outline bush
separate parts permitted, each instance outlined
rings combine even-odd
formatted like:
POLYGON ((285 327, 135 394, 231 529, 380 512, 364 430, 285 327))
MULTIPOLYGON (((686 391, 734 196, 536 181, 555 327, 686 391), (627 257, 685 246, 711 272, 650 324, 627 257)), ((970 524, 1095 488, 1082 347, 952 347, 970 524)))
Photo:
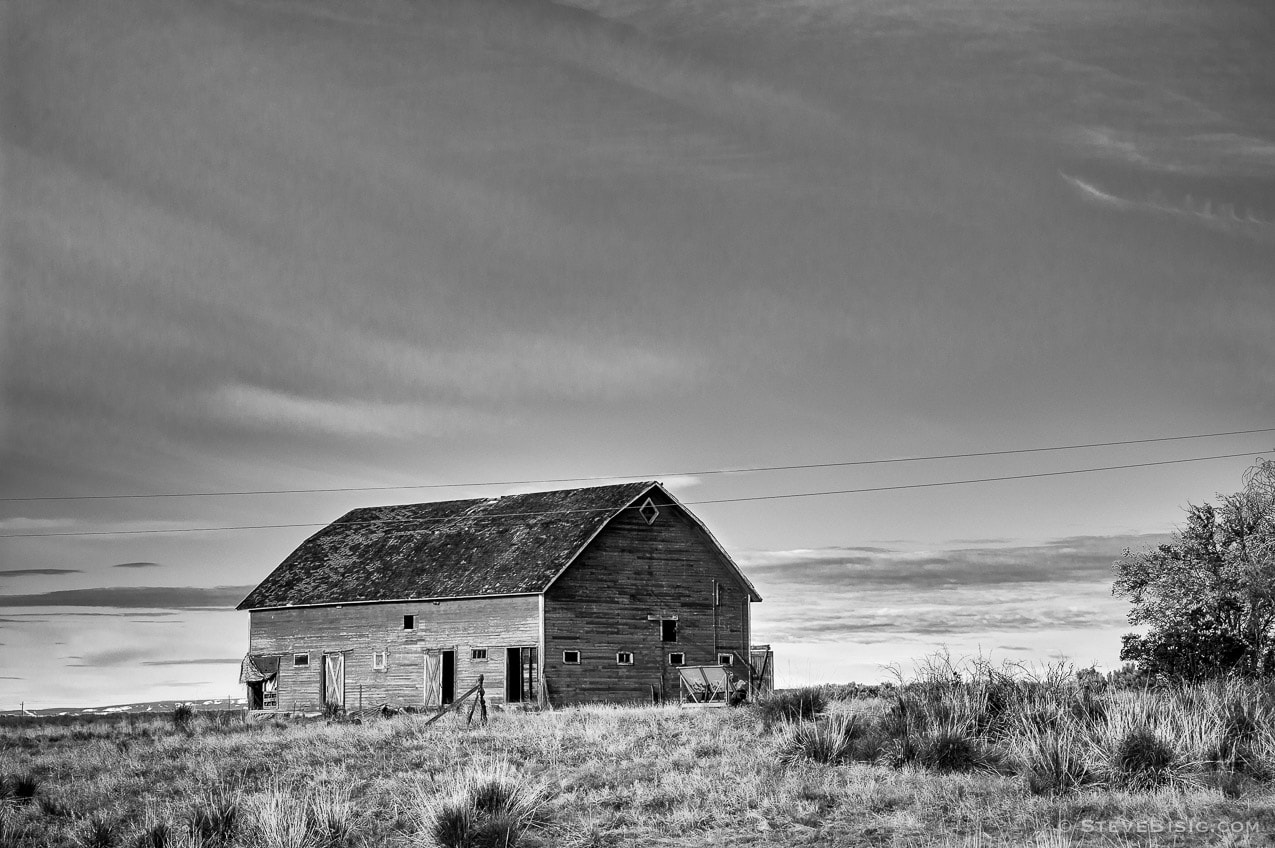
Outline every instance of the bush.
POLYGON ((1170 776, 1170 769, 1176 759, 1174 749, 1147 727, 1139 726, 1128 731, 1120 740, 1115 751, 1114 764, 1116 775, 1121 781, 1136 787, 1158 786, 1167 782, 1170 776))
POLYGON ((179 704, 174 709, 172 715, 172 719, 174 726, 182 730, 188 730, 192 724, 196 714, 194 707, 188 704, 179 704))
POLYGON ((917 748, 916 762, 928 768, 943 772, 971 771, 987 766, 987 761, 981 744, 965 729, 952 727, 929 732, 923 736, 917 748))
POLYGON ((822 687, 810 686, 797 689, 780 690, 756 700, 756 707, 761 717, 767 724, 783 721, 812 720, 825 711, 827 704, 826 695, 822 687))

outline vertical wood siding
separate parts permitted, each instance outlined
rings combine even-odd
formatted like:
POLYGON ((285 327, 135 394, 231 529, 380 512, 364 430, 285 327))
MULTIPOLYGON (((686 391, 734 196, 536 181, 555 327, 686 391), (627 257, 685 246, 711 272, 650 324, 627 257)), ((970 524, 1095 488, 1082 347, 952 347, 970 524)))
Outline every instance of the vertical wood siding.
POLYGON ((650 525, 634 510, 626 510, 603 530, 545 595, 543 675, 553 705, 603 701, 651 701, 653 692, 673 701, 678 695, 678 673, 668 662, 669 652, 684 653, 686 665, 715 665, 718 652, 735 652, 737 673, 745 677, 748 652, 749 597, 746 588, 718 553, 711 539, 677 507, 657 497, 660 516, 650 525), (678 616, 677 643, 662 643, 660 617, 678 616), (572 666, 562 662, 564 650, 580 650, 581 664, 572 666), (624 650, 633 654, 632 666, 617 666, 616 653, 624 650), (714 629, 714 580, 721 585, 714 629))
POLYGON ((360 685, 363 707, 424 705, 424 655, 427 650, 447 649, 456 650, 456 697, 474 685, 479 674, 484 674, 487 699, 500 704, 504 700, 505 652, 506 647, 536 646, 540 637, 539 597, 534 595, 428 602, 367 604, 251 611, 250 620, 250 653, 280 656, 278 710, 321 710, 323 654, 345 652, 346 708, 358 709, 360 685), (373 652, 388 651, 386 670, 373 670, 373 652), (293 654, 309 653, 309 667, 294 667, 293 654), (487 648, 488 660, 471 661, 472 648, 487 648), (403 630, 403 616, 416 615, 416 630, 403 630))

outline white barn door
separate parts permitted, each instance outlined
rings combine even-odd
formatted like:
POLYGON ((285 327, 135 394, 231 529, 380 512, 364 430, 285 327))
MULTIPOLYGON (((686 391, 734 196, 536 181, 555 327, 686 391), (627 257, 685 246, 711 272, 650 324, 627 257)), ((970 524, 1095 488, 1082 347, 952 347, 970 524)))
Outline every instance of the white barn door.
POLYGON ((344 654, 326 654, 324 658, 324 705, 330 707, 343 708, 345 703, 344 654))
POLYGON ((427 651, 424 656, 424 670, 423 674, 424 690, 424 706, 429 707, 442 707, 442 651, 427 651))

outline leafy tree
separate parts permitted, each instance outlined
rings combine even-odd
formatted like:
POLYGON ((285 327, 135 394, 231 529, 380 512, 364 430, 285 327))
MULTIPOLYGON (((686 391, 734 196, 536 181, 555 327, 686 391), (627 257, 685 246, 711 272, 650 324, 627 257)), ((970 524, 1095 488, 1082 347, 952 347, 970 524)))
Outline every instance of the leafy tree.
POLYGON ((1244 474, 1244 489, 1232 495, 1219 495, 1219 505, 1188 506, 1186 527, 1174 534, 1172 542, 1138 554, 1127 549, 1116 565, 1113 595, 1130 600, 1129 623, 1148 627, 1144 634, 1125 634, 1120 657, 1153 674, 1192 679, 1232 673, 1254 676, 1275 674, 1275 461, 1260 460, 1244 474))

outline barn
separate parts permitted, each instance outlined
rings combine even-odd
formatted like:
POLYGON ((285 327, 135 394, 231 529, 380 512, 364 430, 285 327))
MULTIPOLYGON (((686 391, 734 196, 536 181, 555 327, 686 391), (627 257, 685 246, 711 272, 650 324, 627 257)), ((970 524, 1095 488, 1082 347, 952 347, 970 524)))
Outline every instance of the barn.
POLYGON ((356 509, 308 538, 237 606, 250 614, 249 650, 241 667, 251 709, 290 711, 361 708, 384 704, 396 707, 438 707, 449 703, 483 677, 488 700, 495 703, 557 705, 596 702, 651 702, 677 698, 680 666, 725 666, 738 680, 759 681, 766 673, 750 664, 750 606, 762 598, 705 526, 658 482, 635 482, 476 499, 356 509))

